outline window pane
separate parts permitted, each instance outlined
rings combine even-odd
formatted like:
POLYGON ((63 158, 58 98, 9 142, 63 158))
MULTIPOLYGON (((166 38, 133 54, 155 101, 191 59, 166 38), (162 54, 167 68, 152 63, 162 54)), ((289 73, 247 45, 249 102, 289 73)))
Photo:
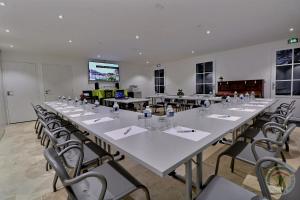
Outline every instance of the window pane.
POLYGON ((293 84, 293 95, 300 95, 300 81, 294 81, 293 84))
POLYGON ((159 76, 159 70, 155 70, 154 72, 154 76, 157 77, 159 76))
POLYGON ((292 62, 292 49, 288 49, 290 50, 285 50, 277 51, 276 56, 276 65, 278 65, 291 64, 292 62))
POLYGON ((282 66, 277 66, 276 69, 276 80, 291 80, 291 72, 292 66, 290 65, 286 65, 282 66))
POLYGON ((213 89, 212 84, 205 84, 205 94, 210 94, 208 93, 212 92, 213 89))
POLYGON ((203 83, 204 79, 203 81, 203 76, 205 75, 201 74, 197 74, 196 77, 196 83, 199 83, 197 84, 202 83, 203 83))
POLYGON ((203 94, 203 84, 199 84, 201 85, 196 85, 196 93, 199 94, 203 94))
POLYGON ((159 85, 162 85, 163 87, 164 83, 164 78, 159 78, 159 85))
POLYGON ((160 70, 159 71, 159 75, 160 77, 164 77, 164 70, 162 69, 160 70))
POLYGON ((155 86, 155 93, 159 93, 159 87, 157 86, 155 86))
POLYGON ((290 95, 291 93, 291 81, 277 81, 276 84, 276 95, 290 95))
POLYGON ((212 73, 205 73, 205 83, 212 83, 213 82, 213 78, 212 73))
POLYGON ((196 73, 203 73, 204 71, 204 64, 202 63, 200 63, 196 65, 196 73))
POLYGON ((213 72, 213 62, 206 62, 205 65, 205 72, 213 72))
POLYGON ((300 48, 296 48, 298 49, 294 49, 294 63, 300 63, 300 48))
POLYGON ((293 74, 294 78, 295 79, 300 79, 300 65, 294 65, 294 73, 293 71, 294 75, 293 74))
POLYGON ((160 93, 164 93, 164 86, 159 86, 159 89, 160 93))
POLYGON ((155 78, 155 85, 159 85, 159 78, 155 78))

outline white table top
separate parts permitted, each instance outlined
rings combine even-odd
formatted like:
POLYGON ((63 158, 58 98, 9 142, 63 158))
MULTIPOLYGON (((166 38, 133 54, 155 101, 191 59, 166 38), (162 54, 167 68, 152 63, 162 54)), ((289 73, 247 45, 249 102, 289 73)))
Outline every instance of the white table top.
MULTIPOLYGON (((222 104, 213 104, 208 111, 199 111, 199 109, 194 109, 177 113, 174 118, 175 124, 201 131, 209 132, 211 134, 197 142, 162 132, 168 129, 163 123, 158 121, 159 117, 153 116, 151 121, 154 128, 145 132, 122 139, 118 140, 114 140, 104 133, 133 125, 144 128, 144 120, 138 120, 139 113, 124 110, 120 110, 119 117, 111 121, 91 125, 87 125, 81 121, 92 119, 106 117, 115 118, 114 114, 110 112, 111 108, 100 106, 100 112, 94 115, 84 116, 73 118, 69 116, 75 113, 63 113, 61 109, 56 109, 63 105, 57 105, 56 102, 44 102, 48 107, 62 115, 73 123, 78 125, 81 128, 96 136, 110 144, 118 148, 121 152, 135 160, 153 172, 160 176, 165 176, 190 159, 201 152, 210 145, 220 139, 226 134, 237 128, 251 119, 276 102, 272 100, 264 104, 264 107, 250 107, 256 111, 254 112, 230 111, 228 107, 224 108, 222 104), (236 121, 231 121, 219 119, 207 118, 212 114, 223 114, 235 116, 239 116, 241 118, 236 121)), ((240 105, 234 107, 251 108, 240 105)), ((90 105, 88 110, 92 110, 90 105)), ((76 110, 78 107, 70 109, 76 110)))
POLYGON ((140 98, 128 98, 122 99, 108 98, 109 99, 104 99, 104 101, 108 101, 113 102, 124 103, 126 104, 133 103, 148 102, 149 100, 150 99, 140 98))
POLYGON ((207 99, 211 101, 222 101, 222 98, 220 97, 209 97, 202 95, 185 96, 180 97, 176 95, 155 95, 151 96, 148 96, 148 98, 158 98, 171 99, 192 100, 196 100, 194 101, 201 100, 205 100, 207 99))

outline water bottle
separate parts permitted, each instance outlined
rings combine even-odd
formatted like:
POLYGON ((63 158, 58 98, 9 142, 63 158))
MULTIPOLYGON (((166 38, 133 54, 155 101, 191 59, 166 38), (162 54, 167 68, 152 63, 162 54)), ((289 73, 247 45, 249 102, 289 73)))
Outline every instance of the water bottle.
POLYGON ((76 107, 78 105, 78 101, 79 101, 77 97, 75 97, 75 100, 74 103, 76 107))
POLYGON ((244 103, 244 95, 242 94, 240 94, 240 103, 244 103))
POLYGON ((171 127, 174 127, 174 119, 175 113, 171 105, 168 105, 166 112, 169 123, 171 127))
POLYGON ((84 99, 83 102, 83 108, 86 109, 88 103, 86 99, 84 99))
POLYGON ((245 102, 249 102, 250 98, 248 97, 250 96, 248 92, 246 92, 245 97, 245 102))
POLYGON ((94 102, 95 108, 95 112, 97 112, 98 114, 99 110, 99 106, 100 104, 98 100, 95 100, 95 104, 94 102))
POLYGON ((61 102, 61 96, 58 96, 58 102, 61 102))
POLYGON ((251 100, 255 100, 255 92, 253 90, 251 93, 251 100))
POLYGON ((231 101, 231 97, 229 96, 227 96, 226 99, 226 104, 229 105, 230 105, 231 101))
POLYGON ((150 107, 148 106, 146 106, 145 110, 142 112, 144 113, 145 125, 146 128, 150 128, 151 127, 151 123, 152 111, 150 107))
POLYGON ((68 100, 67 104, 68 103, 69 105, 72 99, 69 95, 68 100))
POLYGON ((117 116, 118 118, 119 112, 119 106, 117 102, 114 102, 112 112, 113 110, 113 112, 116 118, 117 116))
POLYGON ((238 101, 238 94, 236 90, 234 93, 234 103, 237 103, 238 101))
POLYGON ((207 110, 208 109, 210 105, 210 101, 207 99, 206 98, 204 102, 204 106, 207 110))

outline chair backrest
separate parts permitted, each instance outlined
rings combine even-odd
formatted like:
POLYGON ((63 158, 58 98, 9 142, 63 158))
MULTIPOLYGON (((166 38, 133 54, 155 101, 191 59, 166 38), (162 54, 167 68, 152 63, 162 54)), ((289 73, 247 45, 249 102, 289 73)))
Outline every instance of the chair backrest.
POLYGON ((277 175, 282 177, 282 174, 287 175, 294 177, 295 178, 291 181, 296 185, 291 185, 292 188, 289 188, 289 191, 286 190, 286 187, 280 199, 281 200, 298 200, 299 198, 300 193, 299 188, 296 187, 299 186, 300 177, 299 168, 297 171, 295 170, 285 163, 278 159, 270 157, 265 157, 257 161, 256 166, 256 173, 262 193, 263 197, 269 200, 273 199, 272 198, 266 180, 264 173, 265 170, 264 165, 265 162, 270 162, 274 164, 273 166, 274 172, 269 174, 269 176, 273 175, 277 175), (284 173, 280 172, 280 170, 284 170, 284 173), (294 180, 295 182, 292 181, 294 180))

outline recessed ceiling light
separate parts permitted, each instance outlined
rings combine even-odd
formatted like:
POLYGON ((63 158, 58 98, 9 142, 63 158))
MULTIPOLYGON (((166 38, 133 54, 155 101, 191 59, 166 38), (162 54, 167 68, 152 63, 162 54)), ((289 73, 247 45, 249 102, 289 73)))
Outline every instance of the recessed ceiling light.
POLYGON ((135 37, 137 40, 141 38, 139 37, 141 36, 137 35, 135 37))
POLYGON ((70 43, 74 42, 72 40, 68 40, 69 44, 70 43))
POLYGON ((6 6, 5 2, 0 2, 0 6, 6 6))
POLYGON ((192 54, 196 53, 194 52, 196 51, 192 50, 192 54))
POLYGON ((59 15, 58 17, 59 19, 63 19, 65 17, 63 15, 59 15))
POLYGON ((101 55, 99 54, 98 53, 97 58, 101 58, 101 55))
POLYGON ((146 60, 146 64, 149 64, 151 62, 147 61, 146 60))
POLYGON ((9 29, 5 29, 6 34, 7 33, 10 33, 10 30, 9 29))
POLYGON ((209 35, 211 32, 210 30, 207 30, 206 33, 207 34, 209 35))
POLYGON ((139 55, 142 55, 142 52, 139 52, 139 55))
POLYGON ((14 45, 10 45, 10 48, 14 48, 14 45))
POLYGON ((294 28, 290 28, 289 31, 292 32, 294 31, 294 28))

